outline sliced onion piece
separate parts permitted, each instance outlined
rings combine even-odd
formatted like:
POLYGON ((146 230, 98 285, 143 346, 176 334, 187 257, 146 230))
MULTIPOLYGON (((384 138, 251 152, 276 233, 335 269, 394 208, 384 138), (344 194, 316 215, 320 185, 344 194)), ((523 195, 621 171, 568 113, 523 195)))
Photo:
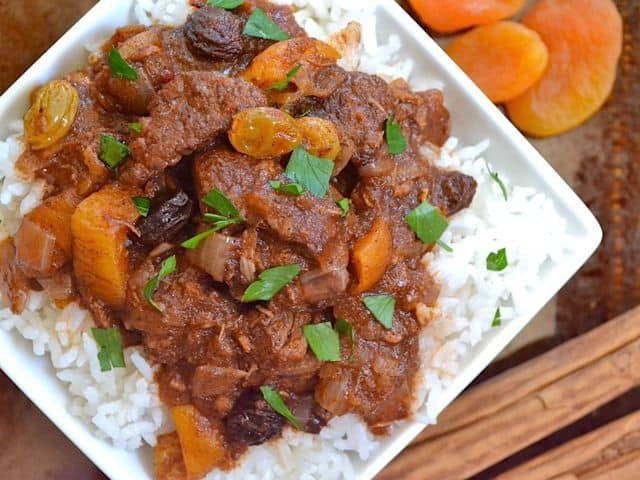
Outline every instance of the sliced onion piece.
POLYGON ((234 256, 238 255, 241 239, 220 234, 214 234, 202 241, 196 249, 187 252, 187 257, 189 261, 209 274, 215 281, 220 282, 224 281, 224 276, 227 262, 234 256))

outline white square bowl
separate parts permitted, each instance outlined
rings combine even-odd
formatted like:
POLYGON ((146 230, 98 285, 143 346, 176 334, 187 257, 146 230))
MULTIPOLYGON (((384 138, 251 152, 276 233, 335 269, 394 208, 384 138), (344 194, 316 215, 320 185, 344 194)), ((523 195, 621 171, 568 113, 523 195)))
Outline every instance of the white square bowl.
MULTIPOLYGON (((446 103, 452 115, 453 134, 468 146, 488 137, 492 146, 486 154, 496 168, 515 184, 534 187, 552 199, 560 215, 566 219, 569 233, 576 239, 573 253, 561 263, 546 269, 541 276, 538 288, 533 291, 524 314, 491 332, 465 356, 455 380, 444 392, 436 410, 440 412, 483 370, 588 259, 601 240, 602 232, 595 218, 569 187, 518 131, 422 29, 392 0, 375 0, 378 34, 381 39, 394 32, 403 42, 402 56, 410 57, 416 62, 412 80, 418 83, 442 83, 446 103)), ((35 357, 30 344, 16 333, 0 331, 0 367, 37 406, 107 475, 114 480, 153 479, 150 448, 130 452, 118 449, 95 437, 87 426, 67 411, 68 394, 56 377, 48 357, 35 357)), ((102 0, 73 27, 16 82, 0 99, 0 139, 9 135, 8 122, 12 119, 21 118, 27 109, 30 92, 40 84, 86 64, 87 53, 84 46, 106 38, 118 27, 135 22, 132 10, 133 0, 102 0)), ((394 435, 383 441, 381 450, 368 462, 354 461, 359 480, 371 479, 425 427, 421 423, 407 422, 404 426, 395 430, 394 435)))

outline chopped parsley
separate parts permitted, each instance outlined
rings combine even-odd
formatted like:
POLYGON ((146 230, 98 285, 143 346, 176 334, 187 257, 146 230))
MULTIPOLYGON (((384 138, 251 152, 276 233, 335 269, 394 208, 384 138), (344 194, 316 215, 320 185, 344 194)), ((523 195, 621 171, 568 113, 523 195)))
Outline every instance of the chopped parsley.
POLYGON ((505 247, 496 252, 492 252, 487 256, 486 261, 486 266, 487 270, 499 272, 504 270, 508 265, 508 261, 505 247))
POLYGON ((342 199, 335 202, 337 206, 341 209, 341 215, 344 219, 347 216, 350 211, 350 201, 347 197, 342 199))
POLYGON ((311 349, 319 360, 333 362, 341 360, 339 335, 332 327, 330 322, 306 325, 302 326, 303 334, 311 349))
POLYGON ((290 38, 288 34, 281 30, 261 8, 255 8, 248 20, 244 28, 243 33, 245 35, 269 40, 280 41, 288 40, 290 38))
POLYGON ((275 390, 268 386, 261 386, 260 390, 265 401, 270 405, 272 409, 285 418, 298 430, 303 430, 299 422, 284 402, 280 395, 275 390))
POLYGON ((437 240, 436 243, 439 246, 444 250, 448 252, 448 253, 452 253, 453 252, 453 248, 451 246, 444 242, 440 240, 437 240))
POLYGON ((162 262, 159 273, 148 281, 143 290, 143 294, 148 303, 161 313, 163 313, 163 309, 153 300, 153 296, 159 285, 162 280, 173 273, 176 269, 177 263, 175 254, 167 258, 162 262))
POLYGON ((501 314, 499 306, 496 310, 491 326, 493 327, 497 327, 501 326, 501 314))
POLYGON ((112 370, 112 368, 126 368, 120 331, 117 327, 107 329, 95 328, 91 330, 96 343, 100 349, 97 355, 99 362, 101 371, 104 372, 112 370))
POLYGON ((425 201, 405 217, 406 222, 422 242, 426 244, 432 244, 438 241, 448 227, 448 223, 446 219, 437 208, 432 205, 427 201, 425 201))
POLYGON ((257 281, 253 282, 247 289, 241 299, 242 302, 267 301, 273 298, 276 294, 296 277, 300 273, 301 269, 298 265, 293 264, 267 269, 260 274, 257 281))
POLYGON ((110 50, 108 61, 112 76, 118 78, 134 81, 138 79, 138 75, 135 69, 124 59, 119 51, 115 47, 110 50))
POLYGON ((150 209, 151 201, 149 198, 143 197, 133 196, 132 200, 138 211, 142 217, 147 217, 149 213, 150 209))
POLYGON ((181 247, 192 250, 197 248, 203 240, 214 234, 215 232, 220 230, 225 227, 219 228, 212 228, 199 233, 185 241, 181 243, 181 247))
POLYGON ((299 64, 292 69, 286 74, 286 78, 281 81, 273 83, 270 88, 271 90, 282 91, 286 89, 289 85, 291 81, 299 71, 302 65, 299 64))
POLYGON ((400 124, 395 121, 393 114, 386 120, 385 135, 389 153, 396 155, 403 153, 407 147, 407 143, 402 131, 400 124))
POLYGON ((116 169, 130 153, 129 148, 124 144, 120 142, 115 138, 106 134, 100 134, 100 146, 99 157, 101 161, 111 169, 116 169))
POLYGON ((244 3, 244 0, 208 0, 207 5, 227 10, 232 10, 240 6, 244 3))
POLYGON ((270 186, 275 190, 281 193, 294 196, 299 196, 304 193, 304 189, 301 185, 297 183, 293 183, 285 184, 278 180, 274 180, 269 182, 270 186))
POLYGON ((330 160, 320 158, 310 154, 303 147, 299 146, 293 151, 285 171, 286 176, 298 184, 318 198, 323 198, 329 190, 329 184, 334 167, 334 163, 330 160))
POLYGON ((134 123, 128 123, 128 128, 133 131, 137 133, 141 133, 143 128, 143 127, 142 123, 136 122, 132 122, 134 123))
POLYGON ((215 210, 221 215, 229 219, 237 219, 240 221, 244 221, 238 210, 228 198, 218 189, 214 187, 203 199, 203 201, 206 205, 215 210))
POLYGON ((363 297, 363 303, 380 324, 382 324, 386 329, 391 329, 392 325, 395 306, 395 299, 389 295, 372 295, 363 297))
POLYGON ((498 173, 494 171, 493 172, 487 163, 487 169, 490 176, 493 181, 497 183, 502 193, 505 200, 506 201, 508 201, 508 194, 506 186, 500 178, 498 173))

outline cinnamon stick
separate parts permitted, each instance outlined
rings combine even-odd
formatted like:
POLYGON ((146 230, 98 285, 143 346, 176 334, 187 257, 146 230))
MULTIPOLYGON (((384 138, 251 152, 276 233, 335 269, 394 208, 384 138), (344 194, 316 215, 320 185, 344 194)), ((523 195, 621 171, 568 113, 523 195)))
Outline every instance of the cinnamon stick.
POLYGON ((384 480, 399 479, 414 480, 423 479, 454 480, 468 478, 568 424, 640 384, 640 307, 589 333, 521 366, 511 370, 465 394, 452 408, 453 413, 443 415, 443 422, 451 422, 438 428, 437 435, 428 436, 427 441, 411 447, 384 471, 379 478, 384 480))

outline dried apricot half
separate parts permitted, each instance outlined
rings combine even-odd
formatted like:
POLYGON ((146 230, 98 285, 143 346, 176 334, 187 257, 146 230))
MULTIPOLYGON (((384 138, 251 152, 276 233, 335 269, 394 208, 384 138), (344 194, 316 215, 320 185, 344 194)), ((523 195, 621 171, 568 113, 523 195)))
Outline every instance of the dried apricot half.
POLYGON ((423 23, 430 28, 440 33, 450 33, 478 25, 487 24, 513 16, 523 8, 526 0, 409 0, 410 5, 423 23))
POLYGON ((547 48, 537 33, 518 23, 507 21, 503 21, 478 27, 458 37, 445 49, 457 64, 461 67, 492 101, 498 103, 510 100, 522 94, 538 80, 545 70, 548 59, 547 48))
POLYGON ((523 17, 523 24, 539 34, 549 50, 549 62, 546 71, 537 83, 519 97, 506 103, 507 112, 514 124, 524 131, 535 136, 547 136, 562 133, 582 123, 599 110, 613 89, 622 46, 622 19, 612 0, 541 0, 523 17))

